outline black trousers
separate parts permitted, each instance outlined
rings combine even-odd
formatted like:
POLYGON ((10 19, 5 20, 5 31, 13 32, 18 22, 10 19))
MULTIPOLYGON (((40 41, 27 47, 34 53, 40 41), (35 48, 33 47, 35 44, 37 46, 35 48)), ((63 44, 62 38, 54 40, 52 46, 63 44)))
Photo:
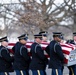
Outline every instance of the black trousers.
POLYGON ((68 67, 69 71, 69 75, 76 75, 76 65, 73 65, 68 67))
POLYGON ((45 70, 32 70, 32 75, 46 75, 46 74, 45 70))
POLYGON ((7 72, 0 72, 0 75, 9 75, 9 73, 7 72))

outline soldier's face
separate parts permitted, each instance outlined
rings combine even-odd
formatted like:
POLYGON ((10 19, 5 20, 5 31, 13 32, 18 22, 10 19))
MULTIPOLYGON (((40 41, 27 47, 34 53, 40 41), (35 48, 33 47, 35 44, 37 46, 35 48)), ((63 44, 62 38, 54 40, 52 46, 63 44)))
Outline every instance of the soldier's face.
POLYGON ((24 40, 21 40, 22 45, 23 44, 26 44, 26 40, 22 39, 24 40))
POLYGON ((4 41, 2 43, 6 48, 8 46, 8 42, 4 41))
POLYGON ((41 43, 42 42, 42 38, 36 38, 36 42, 41 43))
POLYGON ((61 39, 58 37, 57 36, 57 41, 60 42, 61 42, 61 39))
POLYGON ((74 36, 74 40, 76 41, 76 36, 74 36))
POLYGON ((43 36, 42 39, 43 41, 47 41, 47 37, 43 36))

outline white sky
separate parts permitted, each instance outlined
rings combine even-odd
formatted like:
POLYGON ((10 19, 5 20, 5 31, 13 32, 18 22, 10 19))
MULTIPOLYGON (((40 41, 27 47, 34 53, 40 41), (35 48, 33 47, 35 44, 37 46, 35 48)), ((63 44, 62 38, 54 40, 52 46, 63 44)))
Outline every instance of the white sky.
MULTIPOLYGON (((0 3, 12 3, 10 2, 15 3, 13 2, 18 3, 18 0, 0 0, 0 3)), ((59 4, 63 3, 63 0, 55 0, 55 3, 59 4)), ((46 1, 48 2, 49 0, 46 1)), ((38 1, 39 1, 40 0, 38 0, 38 1)))
POLYGON ((10 2, 14 3, 18 3, 18 0, 0 0, 0 3, 12 3, 10 2))

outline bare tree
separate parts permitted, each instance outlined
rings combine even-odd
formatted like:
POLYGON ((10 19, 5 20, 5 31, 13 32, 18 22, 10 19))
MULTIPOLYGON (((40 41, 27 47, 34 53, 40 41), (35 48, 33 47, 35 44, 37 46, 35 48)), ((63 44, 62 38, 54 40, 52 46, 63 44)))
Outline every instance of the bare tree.
POLYGON ((55 4, 57 3, 55 1, 57 0, 19 0, 19 3, 3 4, 0 5, 1 11, 0 9, 1 14, 0 12, 0 17, 4 17, 6 22, 5 23, 6 26, 8 26, 8 28, 11 28, 11 25, 14 26, 12 25, 16 26, 14 25, 19 26, 23 26, 23 27, 26 33, 27 32, 28 33, 29 29, 33 34, 35 29, 36 30, 35 28, 37 27, 41 30, 46 30, 50 27, 55 25, 59 26, 60 25, 64 26, 70 29, 75 31, 76 28, 74 27, 76 27, 75 22, 75 14, 74 10, 76 9, 76 1, 74 0, 63 0, 63 3, 59 4, 55 4), (27 27, 27 31, 26 29, 27 27))
POLYGON ((22 17, 18 20, 21 21, 24 23, 26 23, 32 26, 33 25, 37 26, 41 29, 39 30, 45 30, 54 25, 61 25, 71 29, 74 30, 73 28, 76 28, 72 26, 74 26, 74 11, 73 11, 75 8, 75 1, 73 0, 64 0, 62 4, 58 5, 55 3, 55 0, 49 0, 47 4, 46 5, 47 0, 39 0, 40 2, 40 3, 35 0, 27 0, 26 2, 21 0, 18 1, 23 5, 25 12, 22 17), (67 22, 63 24, 62 23, 62 22, 67 22))

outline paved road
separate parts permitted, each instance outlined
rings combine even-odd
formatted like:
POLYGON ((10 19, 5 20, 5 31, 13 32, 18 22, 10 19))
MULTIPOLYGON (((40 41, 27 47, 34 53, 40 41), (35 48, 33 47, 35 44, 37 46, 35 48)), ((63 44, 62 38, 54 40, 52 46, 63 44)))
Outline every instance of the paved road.
POLYGON ((64 67, 63 74, 64 75, 69 75, 69 71, 67 67, 64 67))
MULTIPOLYGON (((69 72, 68 70, 67 67, 64 67, 63 75, 70 75, 68 74, 69 72)), ((51 70, 47 69, 46 72, 47 70, 47 75, 50 75, 51 74, 51 70)), ((14 72, 12 73, 9 74, 11 75, 16 75, 16 73, 14 72)), ((31 72, 30 70, 30 75, 32 75, 31 72)))

